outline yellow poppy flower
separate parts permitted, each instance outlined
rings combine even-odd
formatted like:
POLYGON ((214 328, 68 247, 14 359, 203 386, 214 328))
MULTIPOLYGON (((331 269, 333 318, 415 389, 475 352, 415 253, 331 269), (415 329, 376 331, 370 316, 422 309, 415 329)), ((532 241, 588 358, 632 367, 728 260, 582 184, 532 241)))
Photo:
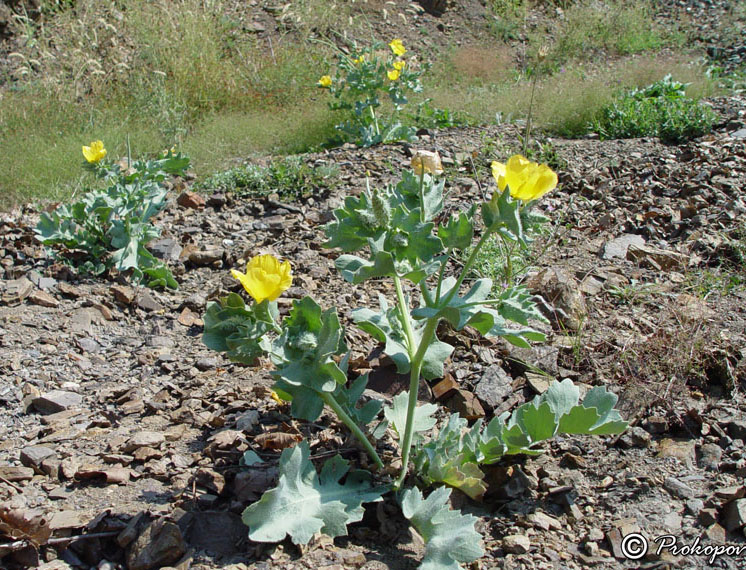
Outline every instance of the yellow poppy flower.
POLYGON ((360 55, 358 58, 354 59, 353 58, 353 63, 358 64, 362 64, 364 61, 364 55, 360 55))
POLYGON ((90 146, 82 146, 82 151, 85 158, 89 163, 97 163, 105 157, 107 153, 106 149, 104 147, 104 143, 100 140, 90 142, 90 146))
POLYGON ((332 84, 332 78, 328 75, 323 75, 320 79, 319 78, 318 85, 324 88, 329 88, 332 84))
POLYGON ((401 60, 397 61, 396 60, 393 64, 394 69, 400 71, 405 67, 406 63, 405 61, 401 60))
POLYGON ((531 161, 520 155, 513 155, 506 164, 498 162, 492 162, 491 167, 493 175, 501 192, 508 185, 511 197, 527 202, 539 198, 556 187, 558 182, 557 175, 545 164, 540 165, 531 161))
POLYGON ((419 150, 413 154, 411 161, 411 165, 415 174, 417 175, 421 175, 425 172, 438 175, 444 172, 442 165, 441 159, 438 152, 419 150))
POLYGON ((396 69, 392 69, 387 71, 387 75, 390 81, 397 81, 400 75, 400 71, 396 69))
POLYGON ((407 51, 404 47, 401 39, 394 39, 388 44, 395 56, 401 56, 407 51))
POLYGON ((236 270, 231 270, 232 276, 240 281, 247 292, 258 304, 265 300, 274 301, 283 292, 291 286, 292 278, 290 263, 286 261, 282 263, 272 255, 266 254, 253 257, 248 263, 246 273, 242 273, 236 270))

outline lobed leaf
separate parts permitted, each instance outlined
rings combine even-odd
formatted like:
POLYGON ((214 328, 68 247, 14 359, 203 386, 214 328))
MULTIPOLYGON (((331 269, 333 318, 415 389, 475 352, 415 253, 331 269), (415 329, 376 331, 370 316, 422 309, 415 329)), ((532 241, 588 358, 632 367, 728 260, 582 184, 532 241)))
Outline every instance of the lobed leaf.
POLYGON ((451 510, 447 504, 452 490, 440 486, 425 499, 419 489, 407 489, 402 493, 401 504, 403 513, 422 537, 425 543, 425 554, 419 570, 458 570, 462 568, 461 563, 469 563, 481 557, 484 553, 480 545, 480 536, 474 528, 476 517, 451 510))
POLYGON ((289 535, 295 544, 307 544, 316 532, 322 532, 332 537, 347 535, 346 525, 361 520, 364 514, 363 503, 379 501, 382 494, 387 491, 388 487, 372 487, 370 473, 359 470, 348 473, 349 463, 338 455, 326 462, 319 476, 310 460, 310 449, 307 442, 302 442, 296 446, 283 451, 280 458, 280 475, 277 487, 264 493, 260 500, 246 508, 241 518, 249 528, 249 539, 260 542, 279 542, 289 535), (346 476, 345 483, 339 483, 346 476))

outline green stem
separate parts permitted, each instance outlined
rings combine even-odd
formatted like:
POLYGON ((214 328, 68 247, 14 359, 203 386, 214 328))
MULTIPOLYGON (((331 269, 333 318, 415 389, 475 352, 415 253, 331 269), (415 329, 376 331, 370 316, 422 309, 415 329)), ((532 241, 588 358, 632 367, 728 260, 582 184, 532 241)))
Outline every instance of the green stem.
POLYGON ((420 220, 423 224, 425 221, 425 208, 424 185, 424 181, 425 171, 424 164, 421 164, 420 183, 419 187, 420 207, 420 220))
POLYGON ((373 460, 380 470, 383 468, 383 463, 377 453, 375 448, 368 439, 365 434, 357 424, 346 412, 339 404, 331 393, 325 392, 321 392, 321 396, 323 400, 334 412, 345 425, 351 430, 353 434, 363 445, 369 455, 373 460))
POLYGON ((453 249, 449 248, 446 256, 441 265, 439 272, 437 285, 436 290, 436 297, 435 304, 437 305, 440 301, 442 285, 445 270, 447 263, 451 256, 453 249))
POLYGON ((371 105, 369 106, 371 117, 372 117, 375 128, 376 135, 380 136, 380 129, 375 111, 373 106, 371 105))
POLYGON ((527 156, 528 151, 528 147, 531 130, 532 114, 532 110, 535 91, 537 79, 537 73, 534 68, 534 73, 528 114, 527 118, 526 127, 524 134, 523 149, 523 155, 527 156))
POLYGON ((494 231, 487 229, 485 231, 464 265, 456 283, 443 302, 444 303, 438 303, 442 306, 447 306, 453 297, 459 290, 462 284, 475 261, 480 250, 488 238, 494 231))
POLYGON ((402 455, 402 466, 401 471, 394 485, 395 490, 399 489, 407 475, 409 458, 410 454, 413 435, 414 419, 419 383, 420 375, 425 354, 435 333, 439 319, 437 318, 428 319, 416 353, 411 360, 409 394, 406 425, 404 435, 401 443, 402 455))

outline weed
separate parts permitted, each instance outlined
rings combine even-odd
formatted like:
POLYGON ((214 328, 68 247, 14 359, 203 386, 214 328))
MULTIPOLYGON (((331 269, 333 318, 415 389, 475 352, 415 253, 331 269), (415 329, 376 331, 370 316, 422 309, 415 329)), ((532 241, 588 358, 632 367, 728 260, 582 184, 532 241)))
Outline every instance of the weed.
POLYGON ((601 110, 598 117, 592 121, 592 127, 602 139, 623 138, 633 138, 647 136, 658 136, 666 142, 677 143, 699 136, 710 131, 716 118, 715 113, 709 108, 685 96, 685 85, 672 79, 669 74, 662 79, 642 89, 635 89, 624 94, 611 104, 601 110))
POLYGON ((301 157, 293 156, 272 161, 266 166, 250 164, 218 173, 195 185, 195 189, 231 192, 244 196, 259 198, 275 193, 282 199, 295 200, 318 192, 322 189, 331 189, 337 182, 337 168, 328 166, 312 167, 306 164, 301 157))

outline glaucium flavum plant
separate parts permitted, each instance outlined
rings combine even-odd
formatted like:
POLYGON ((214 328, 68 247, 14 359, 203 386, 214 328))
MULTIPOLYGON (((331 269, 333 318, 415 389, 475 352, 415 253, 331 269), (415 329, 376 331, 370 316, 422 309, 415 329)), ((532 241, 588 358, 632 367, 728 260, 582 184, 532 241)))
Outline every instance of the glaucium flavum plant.
POLYGON ((397 140, 413 140, 416 129, 403 125, 398 119, 398 115, 408 102, 408 92, 422 92, 420 77, 427 67, 418 63, 414 57, 404 58, 407 51, 400 39, 394 39, 388 45, 388 51, 381 42, 360 50, 356 45, 349 54, 339 53, 336 76, 323 75, 316 84, 329 92, 335 99, 329 105, 332 110, 343 110, 350 113, 350 118, 335 127, 346 137, 364 147, 397 140), (381 95, 388 95, 392 108, 384 107, 381 95))
POLYGON ((85 161, 83 168, 108 184, 107 188, 90 190, 77 202, 70 205, 63 204, 51 212, 43 212, 35 231, 37 239, 46 245, 55 247, 58 258, 69 263, 75 263, 81 272, 97 275, 114 268, 137 283, 143 283, 149 286, 176 289, 178 284, 168 267, 148 250, 147 245, 161 234, 159 228, 150 220, 166 207, 168 190, 163 183, 168 176, 183 176, 191 163, 188 157, 172 149, 164 151, 159 158, 133 161, 128 157, 126 168, 106 159, 107 151, 101 139, 81 147, 85 161))
MULTIPOLYGON (((358 405, 368 378, 347 379, 349 353, 335 309, 323 310, 309 297, 294 301, 288 316, 280 322, 274 298, 290 285, 289 268, 275 260, 250 261, 246 274, 233 272, 256 302, 248 307, 236 293, 208 305, 203 342, 209 347, 226 353, 233 360, 250 364, 261 354, 268 354, 274 364, 275 392, 290 404, 293 416, 313 422, 327 405, 351 431, 373 461, 377 484, 368 470, 350 470, 348 462, 337 455, 316 471, 306 442, 281 452, 279 485, 245 510, 243 517, 253 541, 280 541, 289 535, 294 544, 305 544, 319 531, 334 537, 347 534, 346 525, 362 519, 364 502, 378 501, 386 492, 395 492, 403 513, 427 545, 421 567, 430 570, 457 569, 483 555, 474 526, 475 517, 451 510, 447 502, 453 487, 479 501, 487 489, 480 466, 497 462, 507 454, 541 454, 537 444, 558 434, 619 434, 628 425, 614 408, 618 397, 599 386, 588 391, 581 404, 578 389, 570 380, 555 381, 543 395, 484 424, 481 419, 471 426, 457 414, 451 414, 434 435, 436 405, 416 406, 419 381, 439 378, 454 347, 437 338, 438 325, 443 321, 458 331, 468 325, 487 337, 502 337, 515 345, 528 348, 530 341, 544 341, 544 335, 530 326, 530 320, 545 321, 526 290, 514 285, 491 297, 492 280, 482 278, 466 285, 475 258, 484 243, 493 233, 526 247, 528 229, 548 220, 533 210, 536 200, 557 186, 556 173, 519 155, 491 166, 498 186, 491 199, 481 204, 481 224, 477 223, 476 205, 444 218, 443 169, 438 153, 417 151, 398 185, 365 190, 358 196, 349 196, 325 229, 328 240, 324 246, 344 251, 334 263, 345 280, 356 285, 370 279, 391 279, 395 293, 393 300, 380 295, 378 309, 357 308, 350 315, 357 326, 382 343, 400 373, 410 374, 409 390, 394 397, 390 407, 374 400, 358 405), (398 440, 402 458, 401 469, 393 480, 387 476, 375 444, 388 428, 398 440), (478 230, 482 233, 466 262, 451 276, 454 251, 469 249, 478 230), (420 490, 435 487, 426 499, 420 490)), ((254 452, 248 452, 246 465, 259 460, 254 452)))

